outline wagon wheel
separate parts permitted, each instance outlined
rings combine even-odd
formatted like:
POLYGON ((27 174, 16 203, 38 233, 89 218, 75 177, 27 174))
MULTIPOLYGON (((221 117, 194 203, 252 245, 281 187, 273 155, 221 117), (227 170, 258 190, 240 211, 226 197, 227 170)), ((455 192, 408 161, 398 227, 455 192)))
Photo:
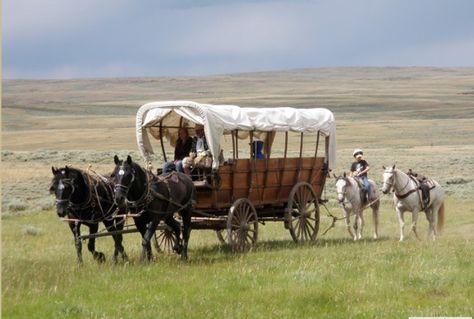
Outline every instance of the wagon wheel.
POLYGON ((174 248, 177 242, 176 236, 175 234, 171 229, 171 228, 166 225, 165 225, 164 229, 158 230, 155 233, 153 237, 154 239, 154 245, 157 252, 173 253, 174 252, 173 248, 174 248))
POLYGON ((249 250, 256 244, 258 232, 258 219, 255 208, 249 200, 245 198, 241 198, 236 201, 230 209, 227 221, 227 235, 228 241, 232 248, 232 250, 240 252, 249 250))
POLYGON ((303 242, 316 239, 320 223, 320 216, 318 200, 311 185, 305 182, 300 182, 294 186, 289 196, 285 222, 289 229, 291 236, 295 242, 303 242))

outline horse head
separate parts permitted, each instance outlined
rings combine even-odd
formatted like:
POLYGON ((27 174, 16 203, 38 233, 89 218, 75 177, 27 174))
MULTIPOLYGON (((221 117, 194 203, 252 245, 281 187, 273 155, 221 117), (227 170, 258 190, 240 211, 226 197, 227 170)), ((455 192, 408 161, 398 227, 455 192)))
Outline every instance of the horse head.
POLYGON ((116 154, 114 157, 115 166, 114 170, 111 175, 112 180, 114 184, 114 198, 116 203, 122 210, 126 205, 126 200, 130 189, 133 183, 136 178, 136 171, 134 165, 130 156, 127 156, 127 160, 120 160, 116 154))
POLYGON ((391 166, 393 167, 387 167, 383 166, 384 171, 383 175, 383 179, 382 192, 385 194, 389 193, 390 191, 393 187, 394 183, 395 165, 391 166))
POLYGON ((50 193, 55 195, 55 202, 57 214, 60 217, 65 217, 67 214, 67 209, 71 199, 78 185, 76 179, 73 169, 72 171, 67 165, 63 168, 58 168, 52 167, 52 171, 53 175, 52 183, 50 189, 50 193))
POLYGON ((336 182, 337 198, 339 202, 339 203, 343 203, 345 199, 346 189, 347 185, 349 185, 349 182, 346 173, 344 172, 342 176, 338 176, 334 175, 336 182))

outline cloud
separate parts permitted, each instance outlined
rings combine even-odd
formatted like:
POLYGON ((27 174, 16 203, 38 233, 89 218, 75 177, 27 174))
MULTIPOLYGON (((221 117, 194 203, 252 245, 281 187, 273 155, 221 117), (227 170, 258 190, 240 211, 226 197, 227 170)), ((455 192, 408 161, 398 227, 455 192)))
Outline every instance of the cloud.
POLYGON ((474 2, 467 0, 438 1, 422 0, 413 1, 405 0, 363 0, 359 1, 331 0, 312 1, 308 0, 283 1, 275 0, 233 0, 225 1, 209 0, 185 1, 121 0, 11 0, 4 3, 4 16, 3 45, 5 77, 53 77, 188 75, 257 71, 305 67, 395 65, 473 65, 472 40, 474 2))

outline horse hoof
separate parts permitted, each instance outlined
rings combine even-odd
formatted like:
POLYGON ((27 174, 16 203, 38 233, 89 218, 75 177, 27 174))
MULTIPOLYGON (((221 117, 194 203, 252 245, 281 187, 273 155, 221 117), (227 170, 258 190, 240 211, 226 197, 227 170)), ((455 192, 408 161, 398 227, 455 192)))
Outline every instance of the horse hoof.
POLYGON ((99 263, 104 263, 106 260, 105 255, 101 252, 94 252, 93 255, 94 259, 99 263))
POLYGON ((181 254, 183 250, 183 246, 179 244, 175 244, 177 245, 174 245, 173 250, 174 251, 176 252, 174 253, 181 254))

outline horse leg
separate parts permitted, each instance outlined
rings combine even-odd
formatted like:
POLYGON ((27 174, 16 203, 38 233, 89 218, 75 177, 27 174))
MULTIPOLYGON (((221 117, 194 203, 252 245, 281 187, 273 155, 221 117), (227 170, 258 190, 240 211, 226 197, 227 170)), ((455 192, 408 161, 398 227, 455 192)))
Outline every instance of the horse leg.
POLYGON ((165 220, 165 223, 171 228, 175 235, 176 239, 175 245, 174 245, 173 249, 177 254, 181 254, 183 247, 181 244, 181 232, 180 225, 173 217, 173 215, 168 215, 165 220))
POLYGON ((376 239, 378 238, 378 235, 379 215, 378 207, 372 207, 372 215, 374 227, 374 233, 373 238, 376 239))
POLYGON ((420 238, 419 236, 416 228, 418 216, 418 211, 413 211, 412 214, 412 227, 411 225, 412 230, 414 233, 417 239, 420 240, 420 238))
POLYGON ((344 216, 346 224, 346 227, 349 233, 349 234, 353 240, 357 240, 357 238, 354 234, 352 230, 352 228, 350 222, 350 211, 348 211, 344 209, 344 216))
POLYGON ((400 208, 397 207, 396 210, 399 221, 400 233, 400 237, 399 241, 403 241, 404 239, 404 226, 405 224, 403 212, 400 208))
POLYGON ((191 208, 187 208, 183 213, 182 215, 183 223, 183 250, 181 254, 181 259, 184 261, 188 259, 187 248, 188 250, 188 243, 190 235, 191 229, 191 208))
POLYGON ((362 239, 363 235, 364 219, 363 215, 363 211, 361 210, 357 215, 358 228, 356 229, 358 230, 357 234, 358 240, 362 239))
MULTIPOLYGON (((122 234, 118 234, 114 236, 115 247, 115 251, 114 256, 117 251, 119 252, 121 256, 123 261, 128 261, 128 256, 125 251, 123 244, 123 236, 122 234)), ((122 231, 124 228, 125 222, 124 218, 117 223, 116 219, 114 223, 115 225, 115 229, 118 231, 122 231)))
POLYGON ((437 233, 438 235, 436 224, 437 226, 438 218, 438 212, 440 208, 440 206, 438 203, 434 202, 429 210, 429 211, 426 212, 426 216, 429 222, 429 230, 428 237, 432 236, 432 240, 435 241, 436 239, 437 233), (429 220, 428 218, 429 215, 429 220))
POLYGON ((151 222, 150 222, 144 235, 142 241, 142 253, 140 259, 141 263, 145 261, 145 257, 148 261, 152 261, 151 239, 155 232, 159 221, 157 218, 153 218, 151 222))
POLYGON ((360 231, 360 214, 357 212, 353 212, 355 213, 354 225, 354 229, 355 239, 353 240, 357 240, 359 239, 360 231))
POLYGON ((75 244, 76 251, 78 264, 82 264, 83 263, 82 254, 82 243, 80 237, 80 225, 82 224, 78 223, 71 222, 70 221, 69 226, 74 236, 75 244))
MULTIPOLYGON (((112 236, 114 240, 114 253, 113 257, 114 263, 118 263, 118 257, 119 253, 122 257, 122 260, 127 261, 128 261, 128 257, 126 253, 122 244, 123 239, 123 235, 121 234, 114 234, 116 235, 112 235, 112 236)), ((104 220, 104 222, 103 222, 106 227, 108 231, 119 231, 123 230, 124 221, 123 220, 119 220, 117 224, 114 220, 104 220)))
MULTIPOLYGON (((96 251, 95 248, 95 237, 90 237, 88 243, 88 250, 92 253, 93 257, 97 262, 101 263, 105 262, 105 255, 101 252, 96 251)), ((93 234, 97 233, 98 229, 98 224, 90 224, 89 227, 89 234, 93 234)))

